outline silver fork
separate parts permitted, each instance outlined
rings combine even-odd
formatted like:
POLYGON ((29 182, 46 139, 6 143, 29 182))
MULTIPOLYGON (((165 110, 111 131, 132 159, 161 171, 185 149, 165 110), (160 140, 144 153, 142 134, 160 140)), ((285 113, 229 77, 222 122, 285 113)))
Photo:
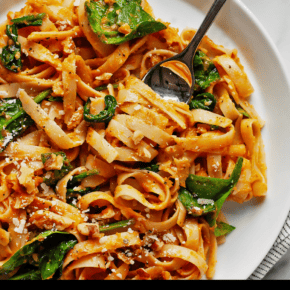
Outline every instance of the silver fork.
POLYGON ((203 22, 190 43, 181 53, 159 63, 148 71, 142 80, 158 94, 165 99, 171 99, 186 103, 189 103, 193 95, 195 81, 193 61, 198 47, 200 43, 226 1, 227 0, 215 0, 215 1, 207 14, 203 22), (189 78, 185 78, 180 76, 167 67, 169 62, 185 66, 183 70, 188 72, 189 78))

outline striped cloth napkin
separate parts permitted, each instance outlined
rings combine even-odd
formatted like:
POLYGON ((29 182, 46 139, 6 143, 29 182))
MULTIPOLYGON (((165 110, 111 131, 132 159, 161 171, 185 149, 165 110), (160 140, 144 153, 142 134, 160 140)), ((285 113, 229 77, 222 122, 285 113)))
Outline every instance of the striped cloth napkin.
POLYGON ((249 278, 249 280, 262 280, 266 275, 274 266, 286 253, 290 247, 290 212, 285 223, 274 245, 265 258, 255 271, 249 278))

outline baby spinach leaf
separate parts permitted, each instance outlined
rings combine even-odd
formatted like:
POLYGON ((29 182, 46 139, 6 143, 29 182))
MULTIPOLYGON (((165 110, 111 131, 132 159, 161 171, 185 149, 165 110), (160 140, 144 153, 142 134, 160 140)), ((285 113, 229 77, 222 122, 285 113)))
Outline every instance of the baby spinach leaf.
POLYGON ((139 38, 149 34, 157 32, 167 28, 164 24, 155 20, 155 19, 141 8, 141 0, 116 0, 113 5, 108 5, 103 1, 96 1, 86 2, 85 4, 89 22, 92 29, 99 37, 102 42, 109 44, 113 44, 117 45, 135 38, 139 38), (129 27, 128 34, 121 33, 119 28, 126 23, 129 27))
MULTIPOLYGON (((222 207, 224 203, 238 182, 240 177, 243 163, 243 158, 240 157, 238 160, 231 176, 229 179, 221 179, 199 176, 193 175, 189 175, 186 181, 186 185, 187 189, 195 198, 209 200, 214 200, 216 209, 217 210, 209 212, 206 216, 208 222, 211 227, 216 226, 216 219, 219 214, 222 207)), ((189 207, 190 203, 188 201, 184 205, 185 207, 189 207)))
POLYGON ((55 102, 53 101, 59 102, 63 102, 63 98, 61 97, 52 97, 48 98, 49 103, 50 102, 55 102))
POLYGON ((219 126, 215 125, 211 125, 210 128, 211 131, 219 130, 221 128, 219 126))
POLYGON ((70 236, 69 238, 59 242, 58 240, 54 241, 51 245, 51 243, 40 252, 39 257, 39 268, 41 275, 42 279, 44 280, 52 278, 56 271, 61 270, 64 258, 68 251, 74 247, 77 243, 77 242, 76 238, 72 239, 71 238, 70 236))
POLYGON ((68 186, 69 188, 77 186, 82 180, 88 177, 97 175, 100 173, 96 170, 91 170, 84 172, 78 175, 74 176, 73 177, 68 183, 68 186))
POLYGON ((204 90, 209 87, 211 83, 220 79, 220 75, 219 75, 218 71, 212 61, 208 58, 206 54, 199 50, 198 50, 195 56, 194 61, 195 84, 195 91, 204 90))
POLYGON ((29 26, 41 26, 43 20, 46 15, 45 13, 41 13, 41 14, 34 15, 30 15, 24 16, 20 18, 14 19, 11 20, 12 23, 16 24, 18 28, 21 28, 29 26))
POLYGON ((12 71, 16 73, 20 72, 22 70, 21 49, 21 45, 18 41, 18 29, 29 26, 38 26, 42 25, 42 21, 46 14, 42 13, 37 15, 30 15, 15 19, 10 20, 14 24, 6 26, 6 33, 8 37, 8 42, 7 46, 3 47, 2 52, 0 56, 1 61, 5 68, 12 71))
POLYGON ((100 173, 96 170, 90 170, 88 171, 75 176, 68 182, 67 187, 67 197, 69 201, 69 202, 75 197, 78 195, 84 196, 85 195, 91 192, 100 190, 99 189, 99 187, 93 188, 87 187, 89 188, 83 188, 80 184, 82 180, 88 177, 97 175, 100 173))
POLYGON ((90 97, 84 107, 84 120, 88 122, 97 123, 106 123, 110 122, 114 115, 118 104, 116 100, 113 96, 109 95, 105 96, 105 109, 102 111, 97 115, 90 114, 90 106, 91 102, 90 97))
POLYGON ((111 231, 120 229, 125 228, 131 226, 135 224, 135 220, 134 219, 131 219, 127 220, 112 224, 108 225, 100 226, 100 229, 99 229, 101 233, 105 233, 111 231))
POLYGON ((235 227, 223 222, 217 222, 217 227, 216 227, 214 232, 216 237, 222 236, 226 235, 230 233, 236 229, 235 227))
MULTIPOLYGON (((108 88, 108 86, 100 86, 95 88, 96 91, 101 91, 109 89, 108 88)), ((119 87, 119 84, 113 84, 113 88, 116 89, 119 87)))
MULTIPOLYGON (((30 117, 23 109, 21 101, 18 99, 7 98, 9 99, 0 99, 0 153, 4 151, 8 144, 13 141, 17 138, 29 127, 35 123, 30 117)), ((37 103, 39 103, 51 94, 51 90, 46 90, 33 99, 37 103)))
POLYGON ((59 180, 60 180, 66 175, 73 169, 73 166, 71 165, 64 152, 58 152, 54 153, 45 153, 41 155, 42 161, 44 165, 49 159, 54 157, 53 154, 56 156, 62 156, 63 158, 63 164, 61 169, 59 170, 53 170, 49 171, 49 177, 44 177, 44 179, 43 181, 46 185, 51 186, 55 186, 59 180))
POLYGON ((196 109, 201 109, 209 111, 213 111, 215 107, 217 102, 214 96, 210 93, 203 93, 195 96, 191 101, 189 105, 191 110, 196 109))
POLYGON ((21 54, 21 46, 19 42, 18 41, 18 29, 16 24, 12 24, 14 25, 7 25, 6 28, 6 33, 8 37, 8 45, 4 47, 3 46, 2 52, 0 56, 2 63, 4 67, 16 73, 21 71, 22 67, 21 54))
POLYGON ((190 214, 196 217, 212 212, 216 210, 216 208, 215 204, 210 203, 206 205, 201 205, 198 201, 198 197, 193 195, 185 188, 181 187, 178 198, 190 214))
POLYGON ((20 280, 24 281, 29 280, 42 280, 41 278, 41 274, 39 270, 33 270, 29 271, 25 273, 14 276, 8 280, 20 280))
POLYGON ((143 170, 151 171, 157 173, 161 170, 159 170, 159 165, 155 163, 151 162, 152 163, 141 163, 140 165, 140 169, 143 170))
POLYGON ((239 112, 240 113, 247 118, 251 118, 251 116, 241 107, 237 105, 236 107, 239 112))
POLYGON ((56 235, 66 235, 69 233, 63 232, 56 232, 49 231, 42 233, 32 240, 19 250, 6 262, 0 268, 0 275, 6 275, 6 276, 15 269, 20 266, 27 263, 31 258, 32 254, 37 253, 38 253, 39 247, 44 244, 42 243, 45 241, 49 240, 49 237, 56 235))

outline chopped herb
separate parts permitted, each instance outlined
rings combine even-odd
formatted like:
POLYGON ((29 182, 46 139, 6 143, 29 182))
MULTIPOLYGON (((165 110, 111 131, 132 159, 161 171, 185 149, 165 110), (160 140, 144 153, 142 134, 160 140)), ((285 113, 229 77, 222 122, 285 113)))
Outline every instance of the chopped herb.
POLYGON ((104 1, 90 2, 86 1, 85 5, 89 22, 92 29, 99 37, 101 41, 107 44, 113 44, 117 45, 135 38, 139 38, 149 34, 151 34, 167 28, 163 23, 157 21, 150 15, 141 8, 141 0, 116 0, 113 5, 107 5, 104 1), (122 32, 120 28, 126 25, 126 32, 122 32))
POLYGON ((116 100, 113 96, 109 95, 105 96, 105 109, 102 111, 97 115, 90 114, 90 106, 91 102, 90 97, 84 107, 84 120, 88 122, 97 123, 108 123, 113 117, 115 113, 117 106, 118 105, 116 100))

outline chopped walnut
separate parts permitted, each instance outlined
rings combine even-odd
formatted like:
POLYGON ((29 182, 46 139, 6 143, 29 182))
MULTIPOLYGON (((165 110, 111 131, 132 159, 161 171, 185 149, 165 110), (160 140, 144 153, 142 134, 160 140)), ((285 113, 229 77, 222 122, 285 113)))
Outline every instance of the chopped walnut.
POLYGON ((63 161, 64 161, 62 156, 60 155, 51 154, 51 155, 46 161, 44 164, 45 171, 46 170, 48 171, 53 170, 59 170, 61 169, 63 165, 63 161))
POLYGON ((82 223, 77 226, 77 229, 82 235, 89 236, 89 237, 94 239, 103 237, 104 235, 105 234, 101 234, 99 230, 99 224, 97 223, 93 224, 87 223, 82 223))

